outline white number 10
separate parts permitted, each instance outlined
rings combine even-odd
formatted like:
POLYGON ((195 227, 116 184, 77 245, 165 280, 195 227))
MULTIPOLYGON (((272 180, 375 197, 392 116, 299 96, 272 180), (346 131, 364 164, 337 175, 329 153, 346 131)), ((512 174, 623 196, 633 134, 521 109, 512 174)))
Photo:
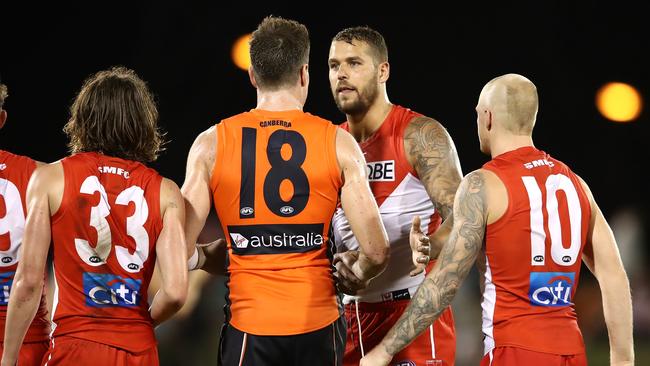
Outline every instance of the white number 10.
POLYGON ((550 235, 551 249, 551 257, 556 264, 564 266, 571 266, 576 262, 581 245, 581 237, 582 213, 577 191, 571 180, 566 176, 561 174, 549 175, 545 183, 546 197, 545 205, 542 199, 542 192, 534 177, 525 175, 522 179, 528 194, 530 205, 531 251, 531 265, 536 266, 541 266, 545 264, 545 244, 546 236, 544 228, 544 218, 542 210, 544 205, 548 216, 548 230, 550 235), (570 233, 570 248, 565 248, 562 242, 562 233, 556 192, 562 190, 566 196, 569 215, 570 233))
MULTIPOLYGON (((144 196, 144 191, 139 186, 131 186, 123 191, 117 196, 115 204, 122 205, 127 205, 132 201, 135 205, 135 213, 126 219, 126 233, 136 242, 136 249, 134 254, 129 254, 129 249, 116 243, 115 249, 118 262, 125 271, 132 273, 136 273, 140 271, 149 254, 149 236, 143 226, 148 218, 148 206, 144 196)), ((110 226, 106 218, 110 213, 110 207, 105 189, 96 176, 89 176, 83 182, 80 189, 81 193, 92 195, 96 192, 100 192, 100 199, 98 205, 91 208, 90 219, 90 225, 97 230, 97 243, 93 249, 87 239, 75 238, 75 246, 78 254, 85 263, 92 266, 99 266, 105 264, 112 247, 112 242, 110 226)))

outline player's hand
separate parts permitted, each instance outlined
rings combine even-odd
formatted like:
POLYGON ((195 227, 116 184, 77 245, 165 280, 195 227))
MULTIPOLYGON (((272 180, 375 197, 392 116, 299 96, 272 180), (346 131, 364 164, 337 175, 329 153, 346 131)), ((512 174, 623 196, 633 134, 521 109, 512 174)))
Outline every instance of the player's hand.
POLYGON ((201 268, 207 272, 216 275, 225 275, 226 249, 227 246, 224 238, 220 238, 212 242, 205 244, 197 244, 205 255, 205 262, 201 268))
POLYGON ((380 344, 374 348, 368 353, 360 360, 360 366, 385 366, 389 365, 392 359, 392 356, 386 352, 380 344))
POLYGON ((410 245, 412 252, 412 260, 414 268, 410 273, 411 276, 415 276, 423 272, 430 260, 430 238, 421 231, 421 221, 419 216, 415 216, 412 223, 409 238, 410 245))
POLYGON ((342 292, 349 295, 355 295, 358 291, 363 289, 367 286, 367 282, 360 279, 353 273, 352 268, 353 264, 359 259, 359 252, 355 250, 350 250, 342 253, 337 253, 334 255, 333 264, 336 269, 335 275, 338 279, 337 284, 338 289, 342 292))

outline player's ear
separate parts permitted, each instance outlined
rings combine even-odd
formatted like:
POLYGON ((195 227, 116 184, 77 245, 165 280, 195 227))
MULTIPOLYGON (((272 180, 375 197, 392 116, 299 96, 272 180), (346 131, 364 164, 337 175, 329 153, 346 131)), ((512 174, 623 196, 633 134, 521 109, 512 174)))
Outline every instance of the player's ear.
POLYGON ((491 111, 492 110, 486 109, 485 114, 486 112, 486 130, 490 132, 493 126, 493 116, 491 111))
POLYGON ((0 110, 0 130, 3 127, 6 121, 7 117, 7 112, 5 110, 1 109, 0 110))
POLYGON ((384 83, 388 80, 390 72, 390 66, 388 62, 386 61, 387 62, 383 62, 378 65, 378 80, 380 83, 384 83))
POLYGON ((307 64, 303 64, 300 70, 300 76, 301 86, 307 86, 309 82, 309 65, 307 64))
POLYGON ((254 72, 252 66, 248 68, 248 71, 249 79, 252 85, 257 89, 258 88, 257 81, 256 83, 254 72))

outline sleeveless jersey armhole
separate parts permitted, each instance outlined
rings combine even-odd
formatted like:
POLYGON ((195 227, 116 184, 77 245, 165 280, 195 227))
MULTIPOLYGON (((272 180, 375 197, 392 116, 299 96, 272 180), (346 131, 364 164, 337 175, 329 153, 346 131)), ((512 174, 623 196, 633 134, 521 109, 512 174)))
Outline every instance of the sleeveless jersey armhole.
POLYGON ((417 173, 415 169, 408 160, 408 156, 406 150, 404 142, 404 138, 405 130, 414 119, 421 115, 414 115, 405 122, 397 123, 394 127, 394 133, 393 133, 397 156, 402 158, 398 158, 398 163, 402 165, 412 175, 419 180, 420 178, 417 173))
POLYGON ((163 216, 161 212, 161 201, 162 197, 161 194, 161 190, 163 178, 160 174, 156 174, 154 178, 156 181, 153 185, 157 191, 154 196, 159 198, 157 200, 153 200, 154 210, 150 210, 150 212, 156 212, 158 213, 156 222, 154 224, 157 232, 160 233, 163 227, 163 216))
POLYGON ((68 157, 60 161, 63 171, 63 181, 64 186, 60 205, 58 209, 55 213, 51 213, 51 225, 53 225, 59 221, 65 214, 71 198, 71 194, 69 191, 69 180, 65 178, 71 174, 72 174, 66 164, 66 160, 70 159, 72 157, 68 157))
POLYGON ((224 122, 222 121, 215 125, 215 136, 216 142, 215 159, 214 166, 211 172, 210 186, 211 192, 213 196, 217 189, 223 170, 224 148, 225 140, 225 129, 224 122))
POLYGON ((336 144, 336 140, 337 132, 339 127, 335 125, 330 123, 327 128, 326 144, 326 152, 327 158, 329 165, 330 174, 333 182, 339 191, 343 184, 342 177, 342 171, 339 165, 337 155, 336 144))
POLYGON ((507 193, 508 199, 508 204, 506 208, 501 217, 491 224, 487 224, 486 229, 497 230, 504 226, 507 222, 507 220, 511 215, 513 207, 513 199, 511 191, 508 187, 507 181, 504 177, 499 170, 491 166, 483 166, 482 168, 490 171, 495 174, 502 183, 507 193))

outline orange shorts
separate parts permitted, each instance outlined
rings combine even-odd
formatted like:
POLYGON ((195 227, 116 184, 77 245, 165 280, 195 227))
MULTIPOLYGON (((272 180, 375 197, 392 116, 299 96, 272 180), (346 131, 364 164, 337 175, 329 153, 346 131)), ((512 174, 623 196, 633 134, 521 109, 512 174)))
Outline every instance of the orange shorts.
MULTIPOLYGON (((361 357, 361 347, 367 353, 379 343, 397 321, 407 307, 410 300, 397 300, 377 303, 370 303, 360 302, 358 311, 360 320, 357 320, 355 304, 351 303, 345 306, 345 313, 347 324, 347 330, 346 345, 343 362, 344 366, 357 366, 361 357), (359 337, 359 328, 361 328, 362 337, 359 337)), ((451 308, 447 308, 435 322, 409 345, 394 356, 391 365, 422 365, 433 364, 437 366, 454 366, 456 348, 454 322, 451 308), (433 363, 432 360, 442 360, 437 362, 433 363)))
POLYGON ((50 349, 44 360, 44 366, 75 365, 114 366, 155 366, 159 365, 157 347, 153 346, 147 350, 140 353, 132 353, 122 349, 99 343, 82 339, 66 336, 62 336, 53 339, 50 349))
MULTIPOLYGON (((19 352, 18 365, 23 366, 41 366, 44 356, 47 352, 49 345, 49 341, 44 341, 40 342, 36 342, 24 343, 21 347, 19 352)), ((3 346, 0 342, 0 356, 3 352, 3 346)))
POLYGON ((501 366, 520 365, 535 366, 539 365, 550 366, 587 366, 587 359, 585 353, 570 355, 561 355, 546 353, 532 351, 516 347, 505 346, 503 347, 497 347, 484 356, 479 366, 501 366))

